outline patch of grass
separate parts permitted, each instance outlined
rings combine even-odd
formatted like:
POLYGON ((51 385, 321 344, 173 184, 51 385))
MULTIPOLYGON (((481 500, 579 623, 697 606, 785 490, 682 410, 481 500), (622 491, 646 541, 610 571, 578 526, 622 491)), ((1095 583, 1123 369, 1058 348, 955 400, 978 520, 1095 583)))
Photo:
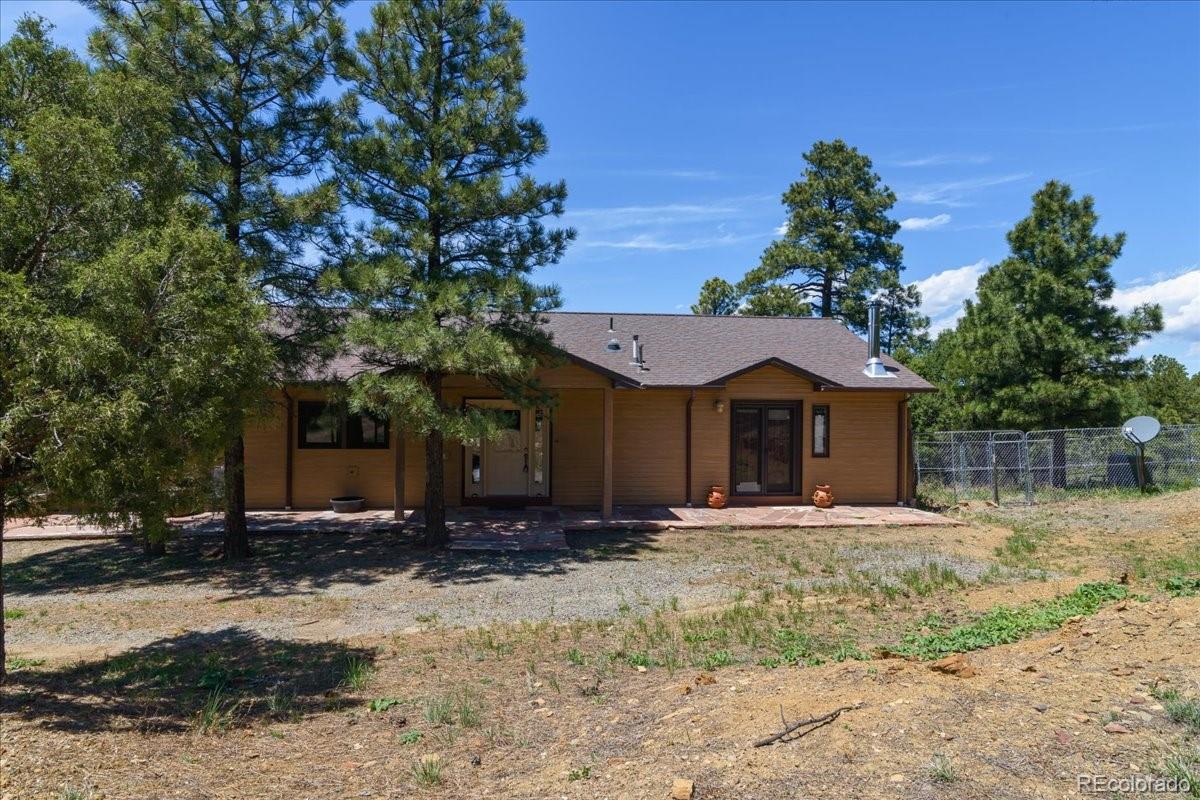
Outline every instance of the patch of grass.
POLYGON ((17 608, 8 608, 4 610, 3 619, 6 621, 13 621, 27 616, 27 612, 25 610, 17 608))
POLYGON ((10 673, 39 667, 45 664, 45 660, 20 657, 10 657, 5 659, 5 671, 10 673))
POLYGON ((382 713, 396 706, 403 704, 404 701, 398 698, 387 697, 373 699, 369 704, 369 711, 376 713, 382 713))
POLYGON ((1171 596, 1176 598, 1200 596, 1200 577, 1171 577, 1161 582, 1162 588, 1171 596))
POLYGON ((942 589, 949 588, 961 588, 967 584, 952 568, 938 563, 927 563, 924 568, 916 568, 907 570, 901 573, 899 577, 901 583, 913 593, 921 597, 927 597, 942 589))
POLYGON ((364 657, 355 655, 350 655, 343 662, 343 666, 341 684, 346 688, 352 691, 359 691, 365 688, 375 676, 375 669, 371 661, 364 657))
POLYGON ((717 650, 706 655, 700 665, 705 669, 712 670, 732 665, 736 662, 731 652, 727 650, 717 650))
POLYGON ((1194 750, 1190 753, 1180 750, 1175 750, 1166 756, 1159 771, 1164 777, 1173 778, 1182 786, 1187 785, 1186 797, 1200 798, 1200 750, 1194 750))
POLYGON ((568 650, 566 658, 568 662, 576 666, 584 666, 586 663, 586 658, 582 652, 582 651, 575 647, 573 647, 568 650))
POLYGON ((1032 569, 1039 567, 1035 555, 1039 550, 1051 537, 1051 532, 1048 528, 1028 523, 1013 524, 1008 523, 1014 531, 1005 539, 1003 544, 995 549, 995 555, 1004 566, 1032 569))
POLYGON ((220 733, 232 725, 236 717, 237 701, 227 698, 221 688, 214 688, 208 695, 197 716, 194 727, 195 731, 200 734, 207 734, 220 733))
POLYGON ((475 728, 481 724, 483 704, 476 693, 469 689, 462 689, 441 695, 428 697, 424 702, 424 715, 426 720, 432 724, 451 725, 456 723, 463 728, 475 728))
POLYGON ((439 755, 426 755, 413 764, 412 770, 414 778, 419 785, 430 787, 440 785, 444 779, 442 772, 443 768, 443 763, 439 755))
POLYGON ((581 780, 586 780, 590 778, 592 769, 591 766, 583 766, 570 770, 568 773, 568 781, 573 782, 581 780))
POLYGON ((1040 601, 1012 607, 999 605, 972 622, 946 631, 907 635, 895 651, 923 659, 935 659, 954 653, 974 650, 1015 642, 1034 633, 1059 628, 1068 618, 1079 615, 1086 616, 1096 613, 1106 602, 1123 599, 1128 595, 1126 587, 1110 582, 1081 584, 1072 592, 1047 601, 1040 601))
POLYGON ((402 733, 397 738, 401 745, 410 745, 420 742, 424 736, 423 732, 416 730, 412 730, 402 733))
POLYGON ((927 768, 927 772, 932 780, 942 783, 950 783, 956 781, 958 777, 956 770, 951 760, 946 756, 942 754, 935 754, 927 768))
POLYGON ((1190 697, 1183 695, 1177 688, 1156 686, 1152 690, 1152 694, 1163 706, 1169 718, 1173 721, 1184 726, 1191 735, 1200 735, 1200 697, 1190 697))
POLYGON ((59 792, 59 800, 92 800, 95 796, 91 789, 88 789, 66 786, 59 792))

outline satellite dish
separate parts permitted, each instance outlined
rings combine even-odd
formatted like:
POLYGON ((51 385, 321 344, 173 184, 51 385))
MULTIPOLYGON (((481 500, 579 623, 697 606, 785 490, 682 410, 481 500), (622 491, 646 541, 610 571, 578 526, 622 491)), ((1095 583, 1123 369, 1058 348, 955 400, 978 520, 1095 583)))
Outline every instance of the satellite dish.
POLYGON ((1154 439, 1160 433, 1161 425, 1159 421, 1153 417, 1147 416, 1136 416, 1125 421, 1121 428, 1122 436, 1136 445, 1143 445, 1154 439))

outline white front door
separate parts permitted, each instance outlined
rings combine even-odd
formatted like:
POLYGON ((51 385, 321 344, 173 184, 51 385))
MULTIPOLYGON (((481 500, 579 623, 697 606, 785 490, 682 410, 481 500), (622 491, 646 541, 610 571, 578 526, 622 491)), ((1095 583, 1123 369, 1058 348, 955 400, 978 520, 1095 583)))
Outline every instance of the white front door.
POLYGON ((545 499, 549 497, 548 449, 549 445, 549 413, 545 408, 521 409, 507 400, 472 399, 467 401, 472 406, 494 410, 500 415, 501 431, 492 441, 464 443, 464 499, 505 498, 524 497, 545 499))
POLYGON ((483 442, 483 465, 484 489, 487 496, 525 496, 528 490, 528 412, 514 408, 501 408, 499 412, 502 424, 500 435, 496 439, 483 442))

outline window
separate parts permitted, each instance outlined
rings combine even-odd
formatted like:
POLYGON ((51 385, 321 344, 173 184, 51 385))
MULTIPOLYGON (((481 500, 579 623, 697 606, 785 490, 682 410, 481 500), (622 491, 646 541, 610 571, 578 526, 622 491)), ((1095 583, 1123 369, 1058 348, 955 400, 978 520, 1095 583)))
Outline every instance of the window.
POLYGON ((340 423, 335 411, 325 403, 317 401, 300 401, 299 406, 299 446, 303 448, 337 448, 341 446, 340 423))
POLYGON ((795 404, 756 402, 734 402, 732 412, 731 456, 733 493, 743 495, 766 495, 793 494, 797 492, 798 474, 796 454, 798 437, 796 428, 799 407, 795 404))
POLYGON ((389 423, 366 414, 347 414, 330 405, 320 401, 300 401, 298 405, 299 448, 326 449, 342 448, 353 449, 386 449, 389 445, 389 423))
POLYGON ((829 457, 829 405, 813 406, 813 415, 812 456, 817 457, 829 457))

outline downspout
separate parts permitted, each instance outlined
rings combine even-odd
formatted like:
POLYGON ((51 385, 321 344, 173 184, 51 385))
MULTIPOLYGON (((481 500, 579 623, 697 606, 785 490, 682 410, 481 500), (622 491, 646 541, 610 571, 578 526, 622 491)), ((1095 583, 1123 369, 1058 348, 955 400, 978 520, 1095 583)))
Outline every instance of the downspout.
POLYGON ((693 408, 696 392, 693 387, 686 405, 685 444, 685 507, 692 507, 692 424, 693 408))
POLYGON ((906 494, 907 478, 905 469, 907 462, 905 448, 907 441, 906 431, 907 427, 907 409, 908 397, 906 396, 898 403, 897 438, 897 472, 896 485, 897 505, 906 505, 906 494))
POLYGON ((286 404, 286 443, 285 466, 285 510, 291 511, 293 507, 293 468, 294 420, 293 399, 285 387, 282 391, 286 404))

